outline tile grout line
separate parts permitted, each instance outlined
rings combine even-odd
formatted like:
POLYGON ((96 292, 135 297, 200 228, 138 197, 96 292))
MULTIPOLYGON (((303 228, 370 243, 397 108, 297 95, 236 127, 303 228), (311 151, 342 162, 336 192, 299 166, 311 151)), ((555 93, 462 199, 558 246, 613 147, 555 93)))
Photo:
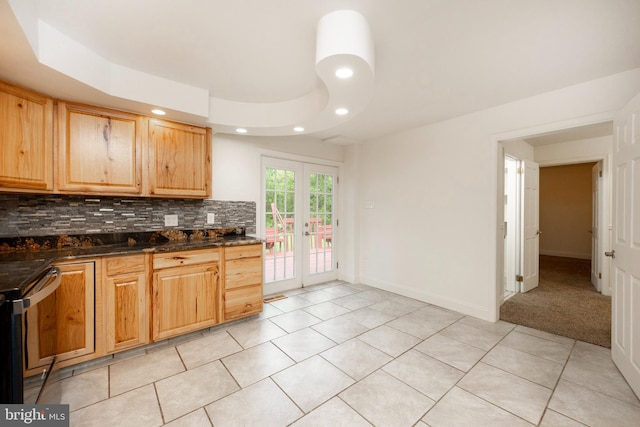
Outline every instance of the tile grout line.
MULTIPOLYGON (((257 316, 219 328, 208 328, 210 332, 224 331, 241 349, 227 355, 198 366, 194 368, 219 361, 239 389, 214 400, 186 414, 179 416, 176 420, 204 408, 209 423, 214 424, 205 407, 235 394, 252 386, 267 378, 274 383, 295 406, 301 411, 302 415, 293 422, 294 423, 307 416, 333 399, 337 398, 358 415, 369 422, 358 410, 347 403, 340 395, 375 373, 381 371, 389 375, 401 383, 434 402, 420 417, 415 423, 420 423, 425 416, 432 410, 456 387, 498 409, 528 423, 530 422, 506 409, 460 387, 459 383, 475 368, 482 363, 538 386, 547 388, 550 392, 538 421, 538 426, 550 410, 573 420, 570 416, 550 409, 549 405, 576 348, 577 340, 572 340, 568 357, 563 361, 560 373, 556 379, 552 388, 547 387, 515 373, 509 371, 499 366, 495 366, 483 361, 491 351, 502 345, 508 348, 525 353, 549 362, 555 361, 503 343, 506 338, 514 332, 550 342, 561 346, 570 347, 563 343, 523 331, 517 329, 516 324, 494 344, 487 350, 477 347, 459 339, 445 336, 454 341, 477 348, 483 352, 482 356, 465 371, 415 348, 453 325, 458 324, 492 334, 500 334, 493 331, 465 323, 464 319, 471 316, 462 315, 456 320, 432 333, 425 338, 417 337, 389 324, 398 319, 412 314, 422 309, 429 307, 440 308, 431 304, 422 302, 424 305, 400 314, 387 313, 371 306, 390 300, 389 298, 379 301, 365 300, 370 304, 354 309, 343 306, 333 301, 341 298, 356 296, 362 292, 375 291, 375 288, 364 290, 360 289, 348 295, 336 296, 328 300, 317 302, 309 301, 301 295, 305 293, 323 291, 331 287, 315 290, 311 287, 298 294, 301 299, 308 301, 311 305, 299 307, 288 311, 283 311, 277 307, 273 307, 282 312, 263 318, 257 316), (284 390, 273 378, 273 376, 310 359, 317 356, 355 382, 314 406, 307 414, 284 390), (433 399, 396 376, 384 370, 385 367, 412 350, 418 352, 421 356, 445 365, 460 372, 462 376, 442 394, 438 400, 433 399), (240 385, 222 359, 245 351, 268 342, 287 357, 292 364, 244 387, 240 385), (389 356, 391 360, 387 361, 365 376, 357 380, 321 354, 355 339, 389 356), (288 354, 284 349, 274 342, 278 338, 289 336, 305 329, 309 329, 335 344, 330 347, 298 361, 288 354), (397 355, 391 355, 360 339, 363 335, 383 326, 390 328, 395 331, 415 338, 419 341, 397 355), (277 327, 284 334, 245 348, 229 330, 230 326, 239 325, 253 321, 269 320, 266 324, 277 327), (314 326, 341 317, 351 321, 367 329, 342 342, 337 342, 328 336, 314 328, 314 326), (318 322, 290 332, 276 323, 273 318, 291 314, 296 312, 305 313, 318 320, 318 322), (364 309, 370 309, 393 317, 385 322, 375 326, 369 327, 346 316, 364 309), (318 317, 306 310, 325 303, 335 304, 348 312, 332 316, 326 319, 318 317)), ((172 345, 181 362, 184 371, 153 382, 156 402, 160 410, 161 417, 165 422, 165 417, 160 404, 157 386, 157 382, 188 371, 185 360, 177 347, 185 343, 203 338, 209 335, 202 332, 201 336, 195 336, 172 345)), ((111 360, 86 372, 103 367, 107 367, 107 398, 79 409, 95 405, 128 392, 142 388, 149 384, 145 384, 114 396, 111 391, 112 367, 115 363, 123 362, 132 358, 124 358, 120 360, 111 360)), ((612 398, 624 403, 628 402, 582 385, 592 391, 612 398)), ((169 349, 171 345, 165 347, 154 349, 159 351, 169 349)), ((133 358, 152 353, 145 350, 143 355, 134 355, 133 358)), ((345 285, 338 283, 330 287, 345 285)), ((72 375, 76 375, 75 370, 72 375)))

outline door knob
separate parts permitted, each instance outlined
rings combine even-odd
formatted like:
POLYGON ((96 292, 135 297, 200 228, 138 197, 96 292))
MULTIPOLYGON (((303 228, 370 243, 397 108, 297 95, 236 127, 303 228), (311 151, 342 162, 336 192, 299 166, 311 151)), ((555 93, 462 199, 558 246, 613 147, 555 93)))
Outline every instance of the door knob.
POLYGON ((615 258, 615 250, 611 250, 613 251, 608 251, 603 254, 608 257, 615 258))
POLYGON ((307 231, 305 231, 304 235, 307 236, 309 236, 311 234, 307 231))

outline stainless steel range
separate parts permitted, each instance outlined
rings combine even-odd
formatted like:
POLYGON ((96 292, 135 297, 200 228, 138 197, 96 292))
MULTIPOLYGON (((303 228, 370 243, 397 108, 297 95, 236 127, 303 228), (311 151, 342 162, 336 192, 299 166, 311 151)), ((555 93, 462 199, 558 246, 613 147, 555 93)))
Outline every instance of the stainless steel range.
MULTIPOLYGON (((25 328, 38 326, 27 324, 24 319, 25 313, 29 310, 36 310, 38 303, 54 292, 60 284, 61 278, 59 268, 49 266, 51 260, 41 259, 36 260, 8 261, 0 263, 0 403, 36 403, 36 401, 24 402, 24 379, 23 374, 25 367, 24 361, 29 350, 28 342, 23 338, 26 334, 25 328)), ((34 400, 40 395, 55 361, 55 355, 48 366, 44 368, 42 377, 39 383, 40 389, 34 400)))

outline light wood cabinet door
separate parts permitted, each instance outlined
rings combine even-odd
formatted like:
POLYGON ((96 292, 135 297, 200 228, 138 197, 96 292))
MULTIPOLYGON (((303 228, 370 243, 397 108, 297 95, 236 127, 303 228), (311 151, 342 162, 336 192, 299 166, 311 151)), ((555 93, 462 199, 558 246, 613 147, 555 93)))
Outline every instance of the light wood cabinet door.
POLYGON ((207 198, 211 196, 211 130, 203 128, 153 119, 149 119, 148 151, 149 165, 149 191, 151 196, 165 196, 189 198, 207 198))
POLYGON ((263 308, 263 289, 261 285, 251 286, 225 291, 224 320, 228 321, 256 314, 261 312, 263 308))
POLYGON ((224 301, 224 320, 228 321, 256 314, 262 311, 263 305, 263 271, 262 244, 257 245, 245 245, 225 248, 225 276, 223 297, 224 301))
POLYGON ((145 255, 130 255, 105 258, 105 277, 103 281, 105 296, 106 325, 106 352, 113 352, 148 343, 149 322, 146 293, 147 276, 145 272, 145 255))
POLYGON ((154 272, 153 279, 153 301, 152 306, 153 328, 153 341, 211 326, 218 322, 217 313, 220 276, 218 262, 207 263, 209 264, 171 268, 154 272))
POLYGON ((45 365, 53 355, 57 355, 57 360, 62 361, 90 354, 95 352, 95 305, 94 301, 95 289, 95 261, 85 262, 55 264, 61 270, 61 282, 58 289, 52 294, 33 308, 26 311, 25 322, 25 333, 27 341, 27 350, 25 355, 28 369, 45 365))
POLYGON ((143 127, 143 117, 132 114, 95 107, 58 102, 58 121, 57 186, 59 191, 89 194, 142 194, 142 148, 141 135, 143 127))
POLYGON ((51 99, 4 83, 0 82, 0 189, 4 191, 39 192, 46 192, 53 190, 53 103, 51 99))

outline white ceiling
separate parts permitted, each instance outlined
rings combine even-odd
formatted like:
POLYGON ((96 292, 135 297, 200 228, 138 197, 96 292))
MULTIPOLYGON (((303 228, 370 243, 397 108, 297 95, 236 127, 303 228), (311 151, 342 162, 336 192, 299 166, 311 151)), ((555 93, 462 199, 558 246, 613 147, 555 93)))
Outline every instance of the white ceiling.
MULTIPOLYGON (((312 133, 315 138, 361 141, 416 126, 431 123, 575 84, 640 67, 640 0, 335 0, 66 0, 15 0, 30 3, 39 19, 112 63, 207 90, 212 97, 241 102, 274 103, 299 97, 322 85, 315 72, 315 37, 317 23, 324 14, 344 8, 359 11, 368 21, 375 47, 375 85, 372 99, 365 111, 335 127, 312 133)), ((39 63, 7 1, 0 0, 0 78, 61 98, 147 113, 149 105, 105 94, 39 63)), ((215 127, 205 118, 174 111, 169 117, 215 127)))

